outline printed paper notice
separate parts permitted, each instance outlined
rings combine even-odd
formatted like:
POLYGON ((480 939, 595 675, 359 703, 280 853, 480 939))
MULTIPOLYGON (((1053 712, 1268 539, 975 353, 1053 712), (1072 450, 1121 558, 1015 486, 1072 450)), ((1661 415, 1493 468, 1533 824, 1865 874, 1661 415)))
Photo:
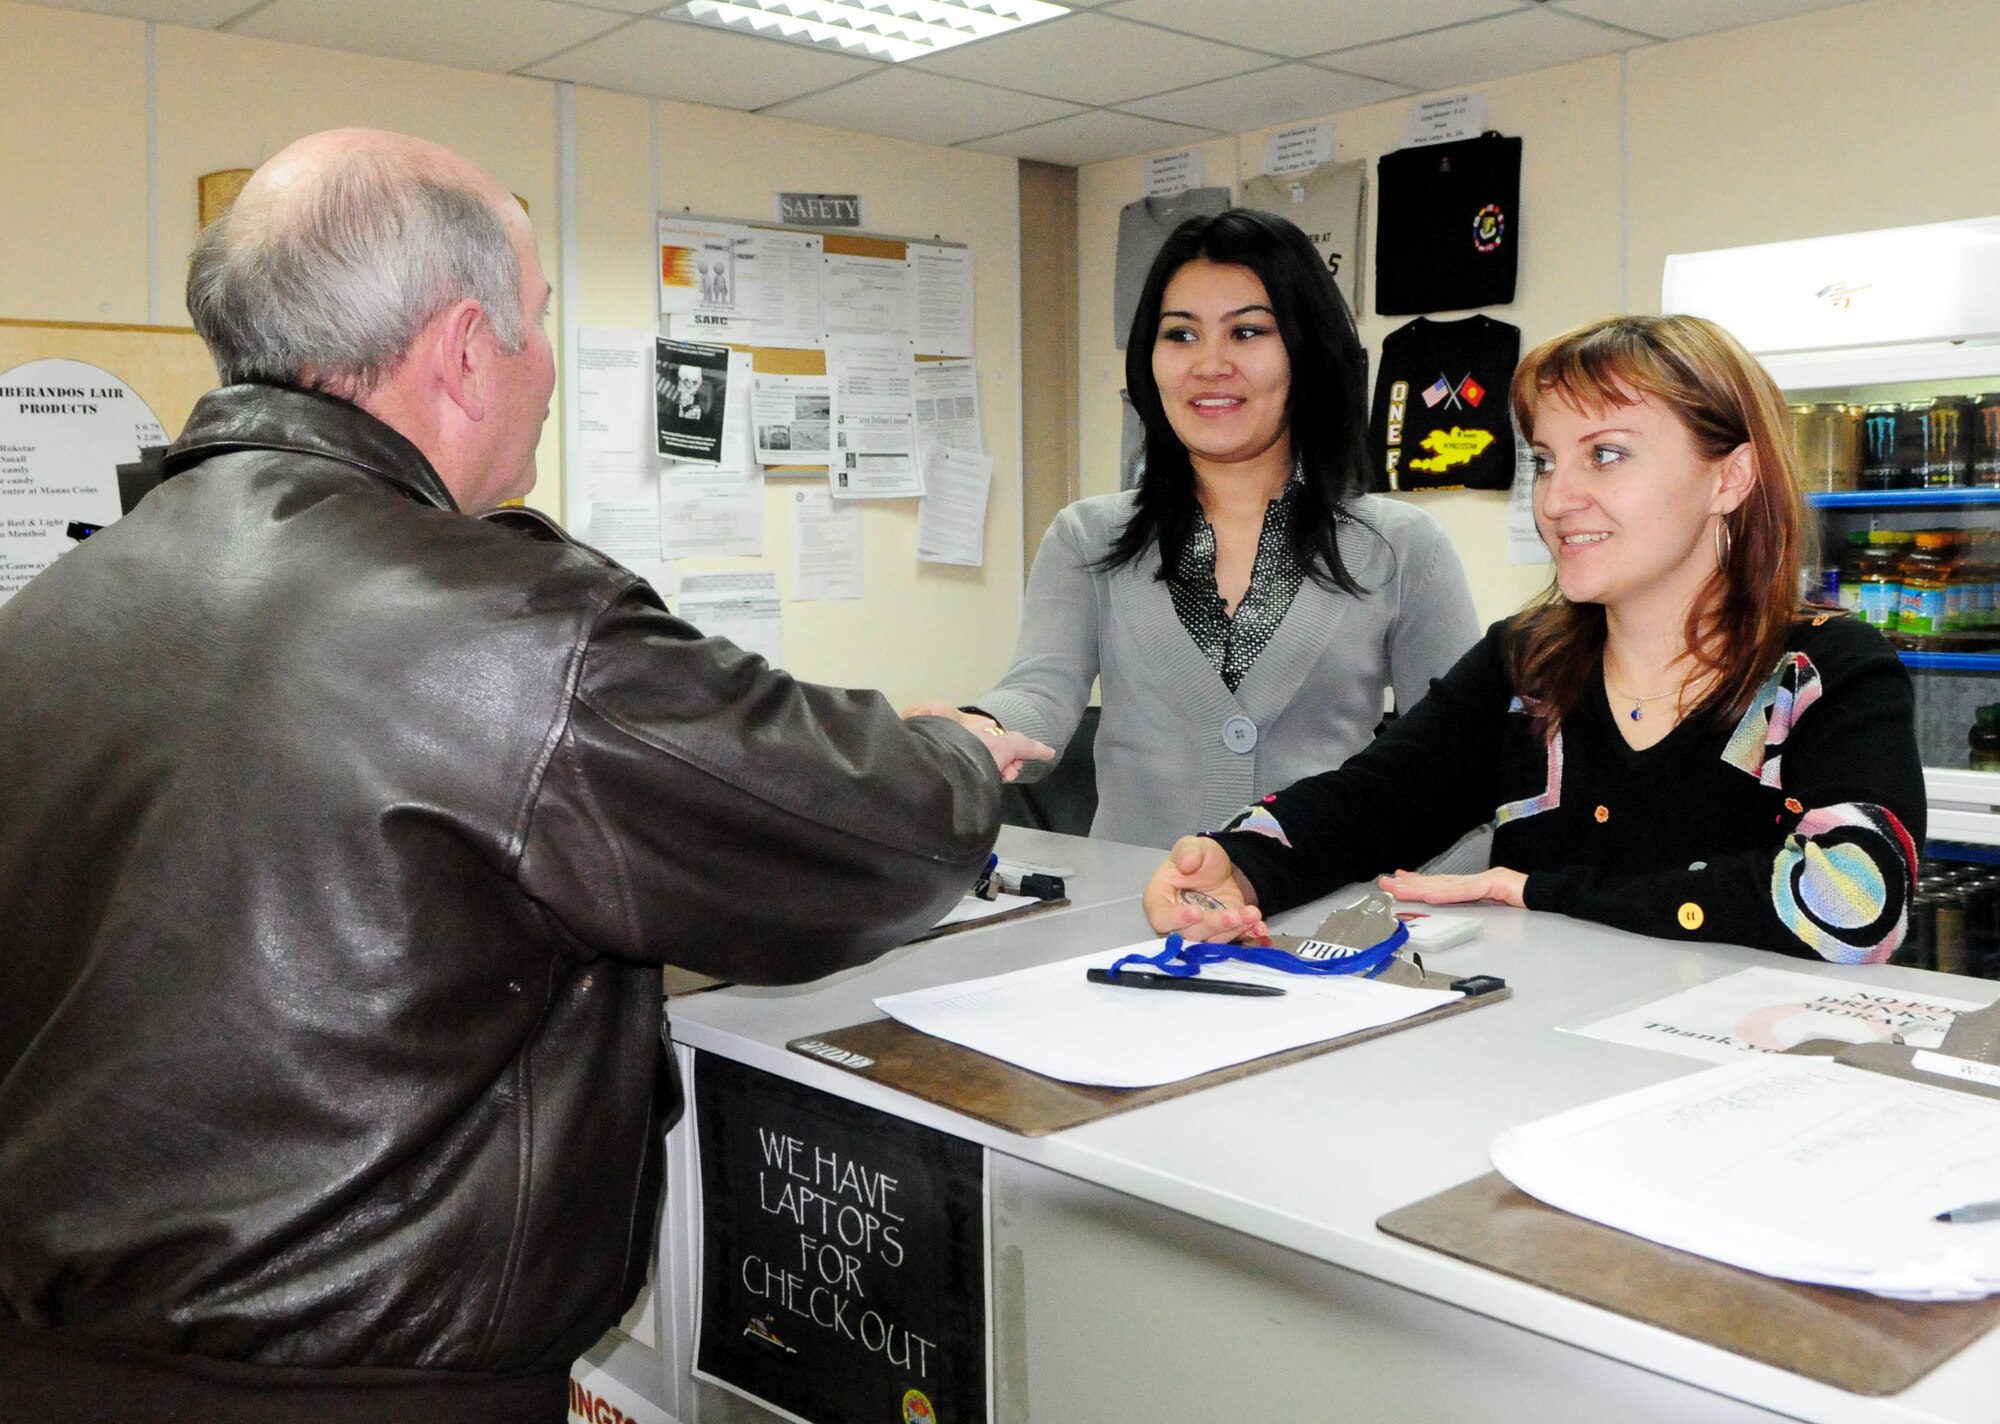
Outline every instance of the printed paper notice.
POLYGON ((655 338, 643 330, 585 327, 578 332, 578 412, 579 446, 575 494, 568 499, 570 533, 633 571, 665 595, 673 592, 674 566, 662 560, 660 530, 660 461, 656 452, 654 398, 655 338))
POLYGON ((971 357, 973 353, 974 264, 971 249, 912 242, 906 247, 913 288, 915 352, 923 356, 971 357))
POLYGON ((167 437, 151 408, 120 377, 98 367, 66 358, 45 358, 0 372, 0 603, 5 603, 36 574, 74 546, 68 532, 71 521, 103 527, 119 519, 121 508, 115 467, 137 460, 142 448, 167 444, 167 437))
POLYGON ((860 505, 833 500, 824 490, 793 489, 790 507, 791 597, 795 602, 862 598, 862 553, 863 531, 860 505))
POLYGON ((1404 147, 1419 146, 1478 137, 1486 128, 1486 96, 1484 91, 1425 100, 1413 106, 1408 114, 1404 147))
POLYGON ((759 464, 823 466, 829 464, 831 384, 826 376, 758 374, 753 377, 752 409, 755 434, 755 458, 759 464))
POLYGON ((1515 565, 1545 564, 1552 560, 1536 526, 1533 507, 1533 493, 1536 477, 1534 453, 1515 422, 1515 467, 1507 504, 1508 562, 1515 565))
POLYGON ((661 338, 656 341, 656 399, 659 455, 672 459, 713 464, 721 464, 723 434, 732 407, 729 348, 661 338))
POLYGON ((914 363, 907 339, 838 337, 828 340, 827 364, 832 383, 831 406, 832 445, 828 485, 838 499, 909 497, 922 494, 922 479, 916 451, 916 414, 914 396, 914 363))
POLYGON ((689 574, 684 578, 677 603, 678 615, 706 635, 727 638, 739 647, 763 657, 773 668, 783 666, 783 621, 775 573, 766 569, 689 574))
POLYGON ((1201 186, 1203 179, 1203 158, 1199 149, 1149 157, 1145 161, 1145 197, 1171 196, 1201 186))
POLYGON ((740 225, 661 219, 658 225, 660 308, 661 314, 700 313, 726 321, 747 314, 740 302, 737 261, 751 242, 749 229, 740 225))
POLYGON ((731 230, 733 310, 705 304, 668 315, 668 334, 676 339, 768 347, 815 347, 820 343, 823 325, 820 304, 823 239, 819 234, 785 233, 751 229, 731 230))
POLYGON ((845 335, 911 337, 910 266, 905 260, 828 253, 822 261, 824 334, 829 338, 845 335))
MULTIPOLYGON (((732 555, 757 556, 763 553, 764 535, 763 476, 753 462, 747 415, 732 408, 725 423, 718 465, 665 462, 660 475, 660 545, 667 558, 732 555)), ((750 353, 731 351, 728 358, 729 383, 740 391, 751 379, 750 353)))
POLYGON ((1957 1012, 1980 1007, 1974 1002, 1843 979, 1759 967, 1744 970, 1583 1026, 1565 1026, 1566 1031, 1614 1043, 1658 1049, 1712 1062, 1729 1062, 1745 1055, 1781 1052, 1806 1039, 1826 1038, 1852 1042, 1883 1041, 1898 1033, 1908 1045, 1936 1048, 1957 1012))
POLYGON ((1332 161, 1334 153, 1334 133, 1331 121, 1267 131, 1265 143, 1265 174, 1277 176, 1308 171, 1332 161))
POLYGON ((913 381, 916 413, 917 447, 921 469, 928 470, 931 453, 942 447, 984 454, 978 403, 976 366, 970 359, 916 362, 913 381))
POLYGON ((926 468, 926 489, 920 510, 918 534, 919 557, 925 562, 970 566, 983 564, 984 529, 993 465, 991 456, 941 447, 932 453, 926 468))

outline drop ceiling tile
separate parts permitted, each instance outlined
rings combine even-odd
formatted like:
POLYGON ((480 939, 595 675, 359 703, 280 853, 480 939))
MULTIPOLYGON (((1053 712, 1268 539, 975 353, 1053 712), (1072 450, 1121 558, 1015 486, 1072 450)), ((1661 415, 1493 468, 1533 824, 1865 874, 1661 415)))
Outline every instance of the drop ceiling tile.
POLYGON ((1677 0, 1671 5, 1654 0, 1559 0, 1559 9, 1662 38, 1678 38, 1759 23, 1852 3, 1854 0, 1677 0))
POLYGON ((252 8, 258 0, 33 0, 37 5, 173 24, 194 28, 214 28, 252 8))
POLYGON ((1156 150, 1199 143, 1217 136, 1213 131, 1144 118, 1109 110, 1094 110, 1028 128, 963 144, 965 148, 1074 166, 1156 150))
POLYGON ((1121 110, 1156 118, 1237 133, 1324 115, 1411 93, 1408 88, 1372 79, 1335 73, 1303 64, 1282 64, 1273 68, 1124 103, 1121 110))
POLYGON ((1644 37, 1543 10, 1523 11, 1444 30, 1320 56, 1315 62, 1424 91, 1457 88, 1576 61, 1647 43, 1644 37))
POLYGON ((1525 0, 1393 0, 1389 3, 1325 0, 1270 0, 1219 6, 1214 0, 1118 0, 1104 13, 1294 58, 1346 48, 1521 9, 1525 0))
POLYGON ((898 66, 813 95, 772 106, 762 112, 802 122, 945 145, 1048 121, 1077 111, 1077 105, 909 69, 898 66))
POLYGON ((540 0, 426 0, 420 20, 414 18, 408 0, 279 0, 229 26, 229 32, 281 41, 492 72, 506 72, 626 23, 614 14, 540 0))
POLYGON ((534 75, 657 97, 741 110, 760 109, 883 68, 874 61, 821 52, 805 46, 730 33, 695 23, 643 20, 529 68, 534 75))
POLYGON ((656 16, 666 9, 679 7, 686 0, 558 0, 558 3, 570 4, 585 8, 594 8, 602 10, 614 10, 626 14, 656 16))
POLYGON ((1010 34, 970 43, 930 58, 909 62, 916 68, 1085 104, 1105 104, 1263 67, 1269 59, 1251 52, 1086 12, 1046 21, 1010 34))

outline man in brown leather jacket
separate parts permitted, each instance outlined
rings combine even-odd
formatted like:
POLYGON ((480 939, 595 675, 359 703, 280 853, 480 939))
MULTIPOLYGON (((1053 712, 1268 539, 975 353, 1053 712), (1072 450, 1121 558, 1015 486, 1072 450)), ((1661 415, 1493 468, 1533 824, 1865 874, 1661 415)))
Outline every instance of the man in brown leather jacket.
POLYGON ((933 717, 900 721, 878 695, 805 685, 668 615, 645 583, 523 510, 470 518, 528 490, 555 372, 543 321, 550 294, 527 222, 504 188, 457 156, 410 138, 348 130, 303 140, 267 163, 192 258, 188 305, 223 374, 164 458, 165 482, 0 609, 0 1418, 333 1421, 560 1420, 568 1365, 616 1319, 644 1277, 658 1213, 660 1134, 676 1100, 662 1048, 661 963, 749 982, 802 981, 866 960, 928 926, 972 881, 994 840, 1001 775, 1042 748, 933 717))

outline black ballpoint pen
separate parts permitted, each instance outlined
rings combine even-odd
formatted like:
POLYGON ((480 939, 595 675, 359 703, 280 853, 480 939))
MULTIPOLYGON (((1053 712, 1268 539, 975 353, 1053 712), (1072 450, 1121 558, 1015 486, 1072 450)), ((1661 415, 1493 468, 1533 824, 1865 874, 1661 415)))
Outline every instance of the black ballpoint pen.
POLYGON ((1282 997, 1287 991, 1282 987, 1236 981, 1175 977, 1163 974, 1126 971, 1115 973, 1107 969, 1092 968, 1085 971, 1088 982, 1120 987, 1169 990, 1246 997, 1282 997))

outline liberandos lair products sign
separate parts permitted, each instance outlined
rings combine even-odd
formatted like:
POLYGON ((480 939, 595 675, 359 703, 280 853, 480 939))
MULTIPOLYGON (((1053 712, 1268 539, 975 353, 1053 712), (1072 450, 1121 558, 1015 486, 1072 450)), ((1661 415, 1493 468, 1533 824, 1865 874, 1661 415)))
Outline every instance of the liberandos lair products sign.
POLYGON ((981 1151, 978 1146, 706 1053, 696 1054, 694 1097, 703 1202, 697 1373, 816 1424, 982 1424, 986 1419, 984 1220, 981 1151))

